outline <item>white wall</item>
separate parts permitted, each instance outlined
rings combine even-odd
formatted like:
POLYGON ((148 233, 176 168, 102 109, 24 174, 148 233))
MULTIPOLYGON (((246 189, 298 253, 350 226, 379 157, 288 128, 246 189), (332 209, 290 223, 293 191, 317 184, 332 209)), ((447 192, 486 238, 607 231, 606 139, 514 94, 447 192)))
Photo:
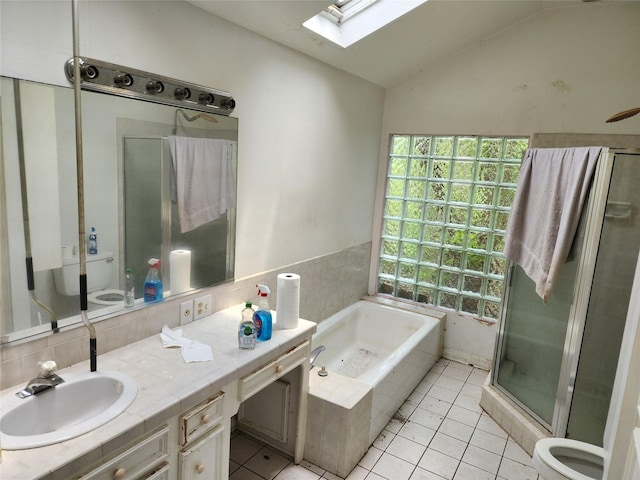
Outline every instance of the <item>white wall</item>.
MULTIPOLYGON (((80 55, 107 61, 228 91, 238 102, 233 115, 239 118, 239 154, 236 277, 240 278, 370 241, 384 92, 382 88, 325 65, 234 25, 184 2, 162 1, 135 1, 119 2, 95 0, 80 3, 80 55)), ((1 74, 68 86, 62 66, 72 55, 71 2, 24 2, 2 1, 0 5, 1 27, 1 74)))
POLYGON ((535 132, 618 133, 638 134, 640 118, 619 123, 605 124, 605 120, 614 113, 640 105, 637 80, 640 75, 639 49, 640 41, 640 2, 618 2, 614 4, 603 3, 578 3, 574 6, 549 10, 525 20, 451 57, 444 59, 387 91, 383 127, 384 137, 388 132, 399 133, 529 135, 535 132))
MULTIPOLYGON (((640 132, 640 116, 619 123, 605 124, 605 120, 615 113, 640 105, 638 82, 640 75, 640 2, 597 3, 577 3, 572 6, 548 10, 525 20, 425 69, 386 91, 380 162, 386 166, 389 135, 405 133, 427 134, 528 135, 541 132, 616 133, 636 134, 640 132)), ((496 330, 468 317, 449 315, 445 337, 444 351, 447 356, 479 365, 492 357, 496 330)), ((381 206, 385 168, 380 168, 374 232, 380 231, 381 206)), ((374 252, 379 248, 374 234, 374 252)))

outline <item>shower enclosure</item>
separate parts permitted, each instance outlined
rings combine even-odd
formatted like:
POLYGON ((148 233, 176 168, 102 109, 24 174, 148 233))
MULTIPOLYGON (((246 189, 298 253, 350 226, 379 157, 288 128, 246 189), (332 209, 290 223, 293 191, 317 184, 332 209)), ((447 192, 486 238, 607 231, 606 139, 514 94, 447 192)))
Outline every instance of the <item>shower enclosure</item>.
POLYGON ((149 269, 148 260, 155 257, 161 260, 161 272, 164 290, 170 290, 169 254, 172 250, 183 249, 191 251, 191 288, 198 288, 220 283, 233 278, 235 237, 233 229, 235 209, 229 210, 219 218, 192 231, 181 233, 176 199, 172 189, 172 163, 168 139, 164 136, 124 136, 123 141, 123 207, 124 233, 121 247, 124 254, 126 268, 132 269, 136 282, 135 287, 136 299, 143 295, 143 284, 149 269))
POLYGON ((640 243, 640 150, 633 149, 605 150, 600 159, 592 185, 588 204, 583 213, 578 235, 552 295, 545 305, 536 294, 534 284, 518 265, 510 265, 491 381, 492 385, 552 434, 558 437, 568 437, 601 446, 616 370, 640 243))

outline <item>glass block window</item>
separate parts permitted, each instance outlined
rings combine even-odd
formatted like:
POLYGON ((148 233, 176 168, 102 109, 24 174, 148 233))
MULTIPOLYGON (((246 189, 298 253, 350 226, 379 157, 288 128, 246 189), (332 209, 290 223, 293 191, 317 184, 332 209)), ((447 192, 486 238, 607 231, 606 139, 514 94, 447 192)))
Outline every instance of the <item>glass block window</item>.
POLYGON ((378 292, 409 300, 446 308, 487 320, 497 320, 500 314, 506 262, 503 252, 505 230, 515 190, 522 157, 528 145, 528 138, 501 137, 401 135, 393 135, 391 139, 378 274, 378 292))

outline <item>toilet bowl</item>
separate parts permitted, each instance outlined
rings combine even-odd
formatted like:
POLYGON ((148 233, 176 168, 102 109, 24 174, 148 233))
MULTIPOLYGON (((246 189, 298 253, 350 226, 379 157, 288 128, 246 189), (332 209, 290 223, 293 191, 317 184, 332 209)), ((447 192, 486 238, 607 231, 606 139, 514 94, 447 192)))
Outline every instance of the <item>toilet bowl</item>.
POLYGON ((89 293, 87 297, 87 301, 92 304, 98 305, 107 306, 122 304, 124 301, 124 293, 122 290, 112 289, 105 289, 89 293))
POLYGON ((545 480, 601 480, 603 475, 604 455, 604 449, 600 447, 580 441, 563 438, 545 438, 537 442, 534 449, 533 466, 545 480))

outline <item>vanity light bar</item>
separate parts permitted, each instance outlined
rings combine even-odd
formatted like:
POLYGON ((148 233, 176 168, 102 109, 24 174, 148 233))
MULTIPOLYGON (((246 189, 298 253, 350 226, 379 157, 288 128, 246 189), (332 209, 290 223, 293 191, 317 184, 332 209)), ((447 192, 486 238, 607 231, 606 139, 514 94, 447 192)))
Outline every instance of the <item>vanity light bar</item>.
MULTIPOLYGON (((232 96, 227 92, 173 79, 166 77, 85 57, 79 57, 82 89, 106 93, 158 103, 190 108, 198 111, 228 115, 234 110, 236 103, 232 96)), ((74 58, 70 58, 65 65, 65 73, 69 81, 73 83, 74 71, 74 58)))

